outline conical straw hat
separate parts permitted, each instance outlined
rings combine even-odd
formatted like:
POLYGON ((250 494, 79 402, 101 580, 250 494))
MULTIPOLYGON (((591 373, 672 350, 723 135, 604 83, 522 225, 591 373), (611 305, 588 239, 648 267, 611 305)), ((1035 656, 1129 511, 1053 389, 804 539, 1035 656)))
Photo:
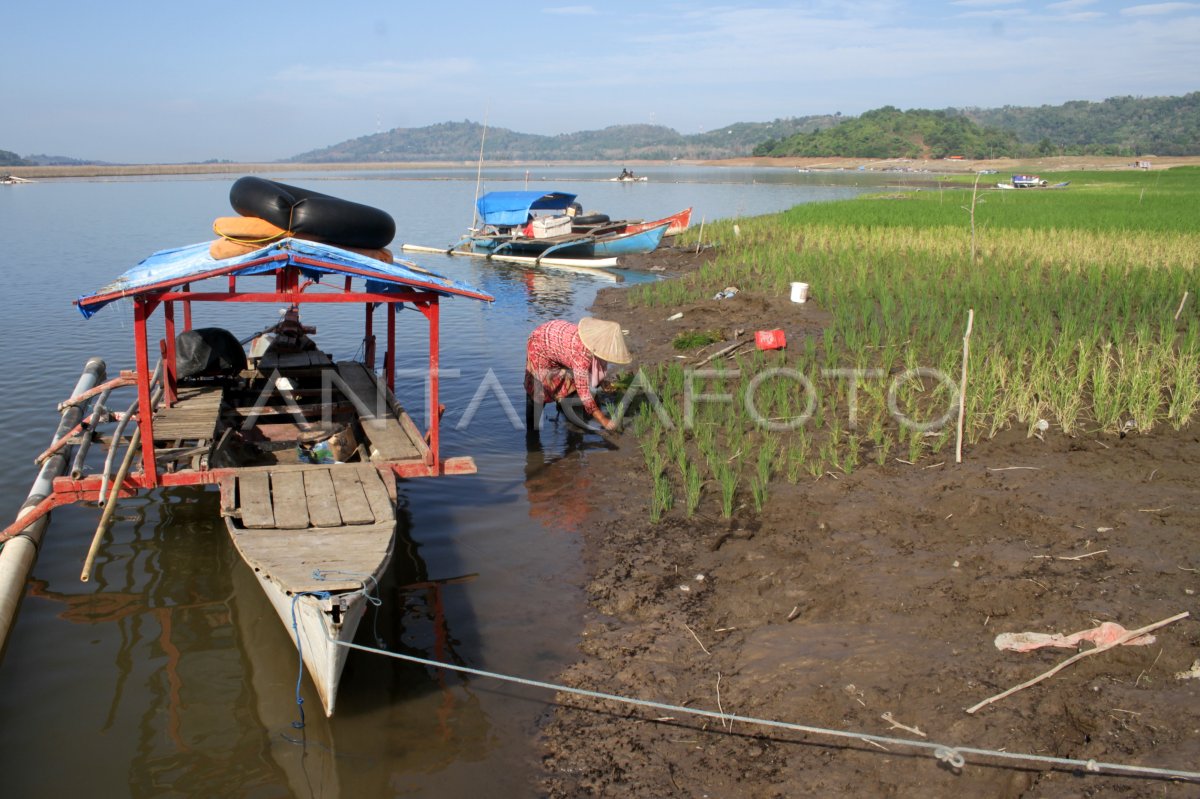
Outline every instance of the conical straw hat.
POLYGON ((631 356, 626 346, 620 325, 616 322, 584 317, 578 324, 579 335, 584 345, 596 356, 608 362, 618 364, 628 364, 631 360, 631 356))

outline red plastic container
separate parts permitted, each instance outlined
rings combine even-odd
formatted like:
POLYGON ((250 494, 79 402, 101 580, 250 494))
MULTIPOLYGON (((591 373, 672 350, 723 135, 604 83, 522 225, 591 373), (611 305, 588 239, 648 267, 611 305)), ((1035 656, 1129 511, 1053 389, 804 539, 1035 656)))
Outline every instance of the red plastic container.
POLYGON ((756 331, 755 336, 755 341, 756 345, 759 350, 767 350, 782 349, 786 347, 786 338, 783 330, 779 329, 773 330, 764 330, 756 331))

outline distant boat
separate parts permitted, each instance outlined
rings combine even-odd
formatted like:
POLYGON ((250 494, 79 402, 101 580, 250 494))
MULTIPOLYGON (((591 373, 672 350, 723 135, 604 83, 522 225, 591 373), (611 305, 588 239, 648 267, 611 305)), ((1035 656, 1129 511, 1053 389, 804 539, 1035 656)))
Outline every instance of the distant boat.
POLYGON ((5 185, 10 185, 27 184, 35 182, 31 180, 11 175, 0 175, 0 184, 5 185))
POLYGON ((622 182, 644 182, 648 181, 648 176, 636 176, 631 170, 624 169, 617 177, 608 179, 611 181, 622 182))
POLYGON ((1040 188, 1048 186, 1048 182, 1036 175, 1031 175, 1013 174, 1011 181, 1013 188, 1040 188))

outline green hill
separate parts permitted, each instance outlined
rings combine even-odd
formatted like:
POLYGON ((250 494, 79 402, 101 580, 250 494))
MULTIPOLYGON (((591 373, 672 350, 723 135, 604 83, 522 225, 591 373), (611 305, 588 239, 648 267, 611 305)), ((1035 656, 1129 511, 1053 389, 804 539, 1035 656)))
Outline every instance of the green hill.
POLYGON ((883 158, 942 158, 953 156, 984 158, 1016 156, 1021 146, 1015 134, 996 128, 983 128, 963 115, 950 111, 933 111, 923 110, 901 111, 891 105, 843 121, 835 127, 763 143, 754 149, 755 156, 793 156, 883 158))
POLYGON ((14 152, 4 150, 0 150, 0 166, 23 166, 30 165, 30 162, 22 158, 14 152))
POLYGON ((1111 98, 1101 102, 1071 101, 1060 106, 1020 107, 1007 106, 997 109, 967 109, 963 114, 982 125, 1013 131, 1023 143, 1034 145, 1038 154, 1093 155, 1200 155, 1200 91, 1183 96, 1142 98, 1128 97, 1111 98))
MULTIPOLYGON (((614 126, 603 129, 550 136, 520 133, 503 128, 487 128, 483 156, 490 161, 555 160, 600 160, 609 161, 676 158, 717 159, 748 155, 755 145, 774 137, 783 137, 836 124, 838 117, 824 115, 774 120, 768 123, 739 123, 701 134, 683 135, 668 127, 647 124, 614 126)), ((285 160, 304 163, 459 161, 473 162, 477 160, 484 129, 480 123, 464 121, 443 123, 419 128, 399 128, 342 142, 329 147, 300 154, 285 160)))

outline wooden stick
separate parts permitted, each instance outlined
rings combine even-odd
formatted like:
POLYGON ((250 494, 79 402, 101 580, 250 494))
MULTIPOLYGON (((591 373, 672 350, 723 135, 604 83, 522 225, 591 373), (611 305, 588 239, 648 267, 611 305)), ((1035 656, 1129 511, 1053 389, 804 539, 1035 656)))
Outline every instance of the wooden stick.
POLYGON ((959 408, 959 415, 957 425, 956 463, 962 463, 962 444, 965 416, 965 403, 969 350, 969 341, 973 325, 973 307, 969 312, 966 330, 963 340, 963 358, 960 387, 959 408))
POLYGON ((1179 306, 1174 316, 1174 320, 1178 321, 1189 296, 1189 291, 1185 290, 1184 294, 1182 298, 1179 306))
POLYGON ((80 578, 83 583, 88 581, 97 554, 104 535, 110 525, 115 511, 120 490, 129 472, 136 453, 140 448, 141 430, 140 425, 132 435, 127 451, 112 485, 105 508, 91 543, 80 578))
POLYGON ((982 701, 967 709, 967 713, 972 714, 986 706, 1009 696, 1052 676, 1068 666, 1082 659, 1113 648, 1162 627, 1189 616, 1189 612, 1185 611, 1163 620, 1132 631, 1127 632, 1115 641, 1080 652, 1064 661, 1048 671, 1028 681, 982 701))
POLYGON ((702 216, 702 220, 699 232, 698 239, 695 252, 698 253, 701 251, 703 244, 702 242, 705 223, 705 218, 706 217, 702 216))
POLYGON ((699 367, 716 358, 731 352, 736 349, 750 342, 747 340, 744 341, 738 341, 733 344, 726 347, 713 353, 707 357, 695 364, 695 367, 699 367))

